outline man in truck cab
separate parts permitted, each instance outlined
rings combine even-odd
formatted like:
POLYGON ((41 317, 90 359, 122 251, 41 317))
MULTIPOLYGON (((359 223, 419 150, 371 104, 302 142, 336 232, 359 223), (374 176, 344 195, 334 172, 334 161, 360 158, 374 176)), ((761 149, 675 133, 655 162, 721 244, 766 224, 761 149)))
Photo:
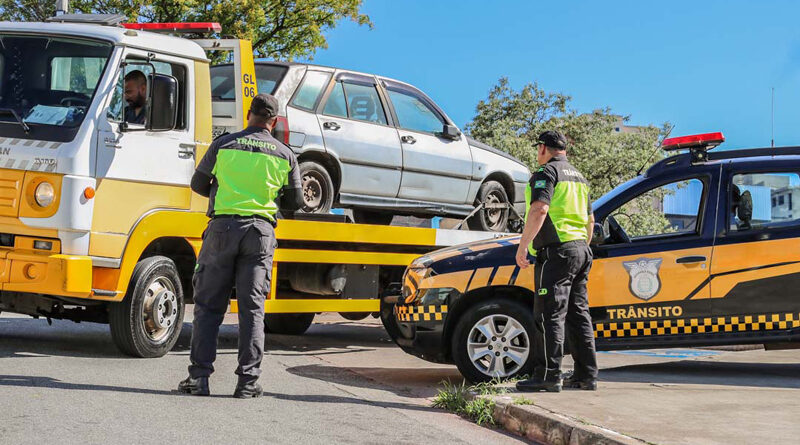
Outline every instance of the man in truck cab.
POLYGON ((529 266, 529 254, 537 258, 534 270, 535 293, 534 298, 534 331, 533 336, 534 378, 518 382, 517 389, 524 391, 544 391, 559 392, 562 387, 561 365, 565 333, 569 339, 575 364, 573 375, 563 381, 564 386, 592 390, 596 389, 597 369, 592 321, 589 312, 587 283, 593 257, 589 246, 595 221, 590 206, 588 183, 581 173, 566 160, 567 139, 558 131, 546 131, 538 137, 538 162, 541 167, 534 173, 526 190, 526 203, 528 207, 525 224, 516 256, 516 263, 522 270, 529 266))
POLYGON ((238 382, 233 397, 252 398, 261 396, 263 388, 256 382, 259 377, 264 345, 264 306, 270 287, 273 253, 277 244, 274 231, 278 206, 276 202, 281 193, 282 210, 298 210, 302 204, 302 188, 298 164, 294 153, 270 134, 275 124, 279 105, 273 95, 259 94, 253 99, 248 115, 248 126, 245 130, 221 137, 214 141, 199 164, 191 182, 192 191, 209 198, 208 215, 211 219, 205 232, 193 280, 195 305, 189 371, 190 376, 179 384, 179 392, 195 395, 210 395, 208 379, 213 371, 219 327, 223 320, 234 286, 239 309, 238 382))
POLYGON ((125 111, 124 121, 128 123, 143 125, 145 124, 145 108, 147 97, 147 79, 143 72, 139 70, 132 70, 124 78, 124 99, 127 104, 125 111))

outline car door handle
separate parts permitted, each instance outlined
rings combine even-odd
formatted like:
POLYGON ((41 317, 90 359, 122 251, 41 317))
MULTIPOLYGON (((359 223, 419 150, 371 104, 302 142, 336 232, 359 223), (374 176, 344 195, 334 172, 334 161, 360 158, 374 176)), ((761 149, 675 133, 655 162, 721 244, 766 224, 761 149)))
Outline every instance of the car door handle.
POLYGON ((184 159, 194 158, 195 152, 196 144, 192 143, 179 143, 179 149, 178 154, 179 158, 184 159))
POLYGON ((684 257, 681 257, 676 259, 676 263, 680 264, 684 264, 699 263, 707 261, 707 258, 704 256, 688 256, 684 257))
POLYGON ((121 146, 118 139, 111 137, 105 137, 104 140, 104 145, 108 148, 118 149, 122 147, 121 146))
POLYGON ((412 136, 406 135, 401 137, 401 141, 404 143, 410 144, 414 144, 416 141, 416 139, 412 136))
POLYGON ((328 121, 330 122, 325 122, 323 125, 324 128, 329 130, 336 131, 340 129, 341 127, 338 123, 328 121))

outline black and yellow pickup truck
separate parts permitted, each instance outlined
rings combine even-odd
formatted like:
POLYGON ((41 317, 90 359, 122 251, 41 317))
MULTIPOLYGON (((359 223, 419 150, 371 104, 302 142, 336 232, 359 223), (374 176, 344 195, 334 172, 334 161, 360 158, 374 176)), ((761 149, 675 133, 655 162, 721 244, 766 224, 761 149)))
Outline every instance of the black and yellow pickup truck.
MULTIPOLYGON (((622 184, 592 204, 596 220, 593 246, 594 262, 589 281, 589 297, 598 350, 606 350, 764 343, 773 348, 800 341, 800 147, 763 148, 709 151, 724 141, 721 132, 667 139, 661 147, 668 151, 687 150, 657 162, 642 175, 622 184)), ((407 268, 400 296, 385 297, 381 313, 390 335, 404 351, 430 361, 455 363, 468 381, 482 381, 525 374, 531 371, 533 268, 520 270, 514 262, 519 236, 472 243, 440 250, 418 258, 407 268)))

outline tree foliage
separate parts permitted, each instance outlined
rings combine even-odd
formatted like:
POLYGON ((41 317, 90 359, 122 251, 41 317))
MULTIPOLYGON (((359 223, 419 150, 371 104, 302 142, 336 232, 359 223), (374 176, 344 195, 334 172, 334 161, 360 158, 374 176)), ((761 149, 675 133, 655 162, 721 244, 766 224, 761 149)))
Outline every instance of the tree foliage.
MULTIPOLYGON (((655 149, 672 127, 667 123, 659 126, 651 125, 637 128, 635 132, 616 132, 615 128, 620 117, 611 113, 609 107, 582 114, 570 108, 571 96, 544 91, 535 83, 529 83, 517 91, 510 86, 507 78, 502 78, 490 91, 488 97, 477 104, 475 116, 465 129, 472 137, 509 153, 523 161, 532 171, 537 167, 536 154, 537 136, 544 131, 553 129, 561 131, 568 139, 568 155, 571 163, 583 173, 588 181, 593 199, 598 198, 612 189, 635 176, 639 168, 645 164, 649 165, 661 159, 663 154, 655 149)), ((640 209, 634 219, 643 227, 637 227, 637 233, 669 224, 659 210, 652 206, 651 210, 640 209)))
MULTIPOLYGON (((264 57, 282 60, 290 60, 301 57, 311 57, 318 48, 327 48, 326 32, 332 29, 342 20, 348 19, 360 25, 373 26, 368 16, 360 12, 362 0, 136 0, 72 0, 71 4, 72 12, 87 13, 118 13, 126 15, 130 21, 149 22, 219 22, 222 26, 223 36, 252 40, 256 57, 264 57)), ((0 19, 16 21, 42 21, 55 14, 55 2, 38 0, 0 0, 0 19)))

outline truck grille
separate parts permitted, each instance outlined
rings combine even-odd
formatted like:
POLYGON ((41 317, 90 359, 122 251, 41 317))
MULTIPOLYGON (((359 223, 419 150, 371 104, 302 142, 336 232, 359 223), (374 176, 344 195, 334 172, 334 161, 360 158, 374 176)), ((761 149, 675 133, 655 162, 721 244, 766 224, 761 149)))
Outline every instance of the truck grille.
POLYGON ((18 214, 19 202, 24 175, 24 171, 0 170, 0 216, 9 216, 16 217, 18 214))

